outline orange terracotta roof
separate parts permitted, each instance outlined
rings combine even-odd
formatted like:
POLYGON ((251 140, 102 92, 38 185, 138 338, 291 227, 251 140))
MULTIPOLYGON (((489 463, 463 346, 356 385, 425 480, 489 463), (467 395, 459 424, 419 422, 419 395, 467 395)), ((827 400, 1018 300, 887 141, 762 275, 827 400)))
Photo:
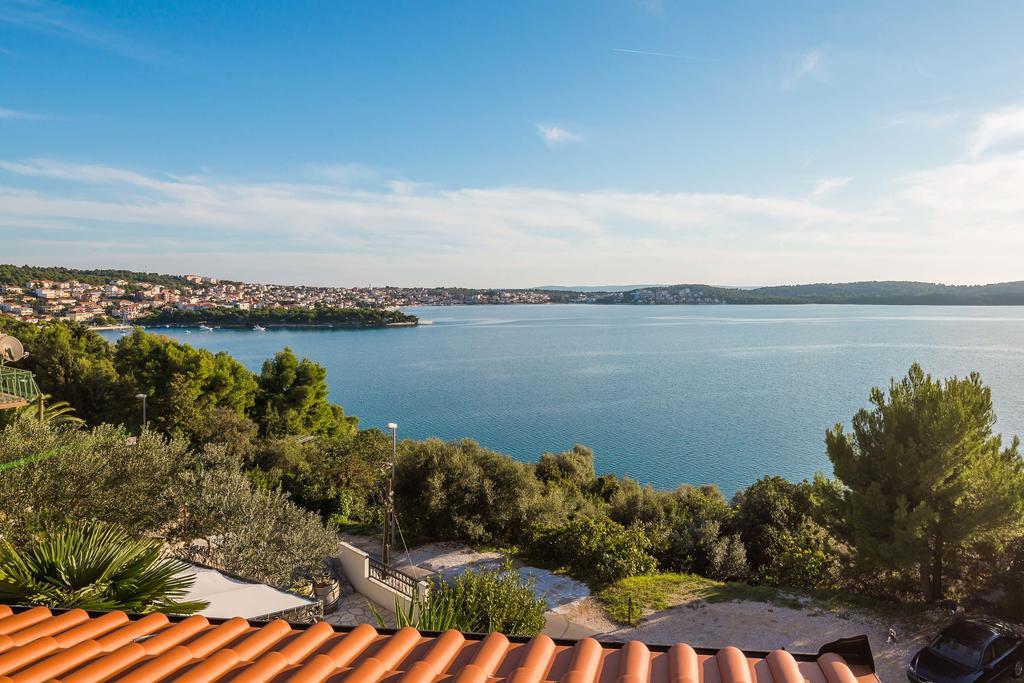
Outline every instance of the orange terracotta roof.
POLYGON ((133 617, 121 612, 89 613, 79 609, 15 608, 0 605, 0 683, 92 683, 98 681, 204 683, 212 680, 239 683, 286 682, 425 683, 753 683, 879 683, 870 666, 847 664, 839 655, 795 656, 781 650, 755 655, 729 646, 715 652, 693 648, 681 643, 668 647, 648 646, 636 640, 625 644, 603 643, 588 638, 578 641, 555 641, 543 635, 530 639, 509 638, 499 633, 481 636, 458 633, 426 634, 411 628, 381 632, 366 624, 347 629, 326 624, 291 625, 281 620, 251 625, 243 619, 213 620, 200 616, 176 619, 160 614, 133 617))

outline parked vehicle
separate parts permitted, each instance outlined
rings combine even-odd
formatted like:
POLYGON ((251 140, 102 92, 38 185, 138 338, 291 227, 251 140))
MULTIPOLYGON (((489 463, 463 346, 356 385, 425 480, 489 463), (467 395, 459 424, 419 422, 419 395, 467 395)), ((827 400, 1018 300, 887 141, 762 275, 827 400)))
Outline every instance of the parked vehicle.
POLYGON ((939 635, 913 657, 907 672, 909 680, 913 683, 986 683, 1024 677, 1024 639, 1018 632, 1006 625, 993 621, 964 619, 947 626, 939 635))

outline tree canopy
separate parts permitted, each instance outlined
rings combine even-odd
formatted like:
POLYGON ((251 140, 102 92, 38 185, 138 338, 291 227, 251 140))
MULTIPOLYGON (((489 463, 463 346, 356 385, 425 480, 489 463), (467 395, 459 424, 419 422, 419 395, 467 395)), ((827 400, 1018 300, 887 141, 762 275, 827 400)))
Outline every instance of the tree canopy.
POLYGON ((992 433, 995 421, 990 392, 977 373, 936 381, 915 363, 903 379, 891 382, 887 394, 877 387, 871 391, 872 410, 862 409, 854 416, 850 435, 838 424, 826 434, 827 452, 844 490, 845 535, 855 549, 856 558, 863 566, 900 572, 917 571, 925 597, 931 601, 943 597, 948 562, 959 562, 968 543, 985 538, 1002 538, 1020 528, 1024 479, 1017 438, 1004 448, 1000 435, 992 433))

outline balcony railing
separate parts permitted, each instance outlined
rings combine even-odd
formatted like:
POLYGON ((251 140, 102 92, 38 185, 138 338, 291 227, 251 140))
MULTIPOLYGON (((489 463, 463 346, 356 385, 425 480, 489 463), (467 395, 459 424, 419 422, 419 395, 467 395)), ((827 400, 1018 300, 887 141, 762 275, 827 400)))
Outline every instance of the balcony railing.
POLYGON ((417 580, 397 570, 393 569, 371 557, 369 560, 369 577, 389 587, 411 599, 415 598, 417 594, 417 580))
POLYGON ((33 402, 39 397, 40 391, 31 372, 10 367, 0 365, 0 408, 15 407, 33 402))

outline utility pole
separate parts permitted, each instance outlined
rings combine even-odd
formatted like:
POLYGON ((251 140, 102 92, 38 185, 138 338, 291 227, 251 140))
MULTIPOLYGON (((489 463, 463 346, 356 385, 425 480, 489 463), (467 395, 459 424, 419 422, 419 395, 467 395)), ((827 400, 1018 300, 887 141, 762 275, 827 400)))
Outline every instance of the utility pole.
POLYGON ((390 469, 390 474, 385 502, 385 513, 383 535, 383 545, 382 560, 385 565, 390 566, 390 551, 395 542, 394 498, 397 440, 397 423, 388 423, 387 427, 392 433, 392 447, 390 469))
POLYGON ((135 396, 136 399, 141 401, 141 413, 142 417, 141 422, 141 429, 144 431, 147 425, 146 412, 146 404, 147 394, 143 393, 140 393, 135 396))

